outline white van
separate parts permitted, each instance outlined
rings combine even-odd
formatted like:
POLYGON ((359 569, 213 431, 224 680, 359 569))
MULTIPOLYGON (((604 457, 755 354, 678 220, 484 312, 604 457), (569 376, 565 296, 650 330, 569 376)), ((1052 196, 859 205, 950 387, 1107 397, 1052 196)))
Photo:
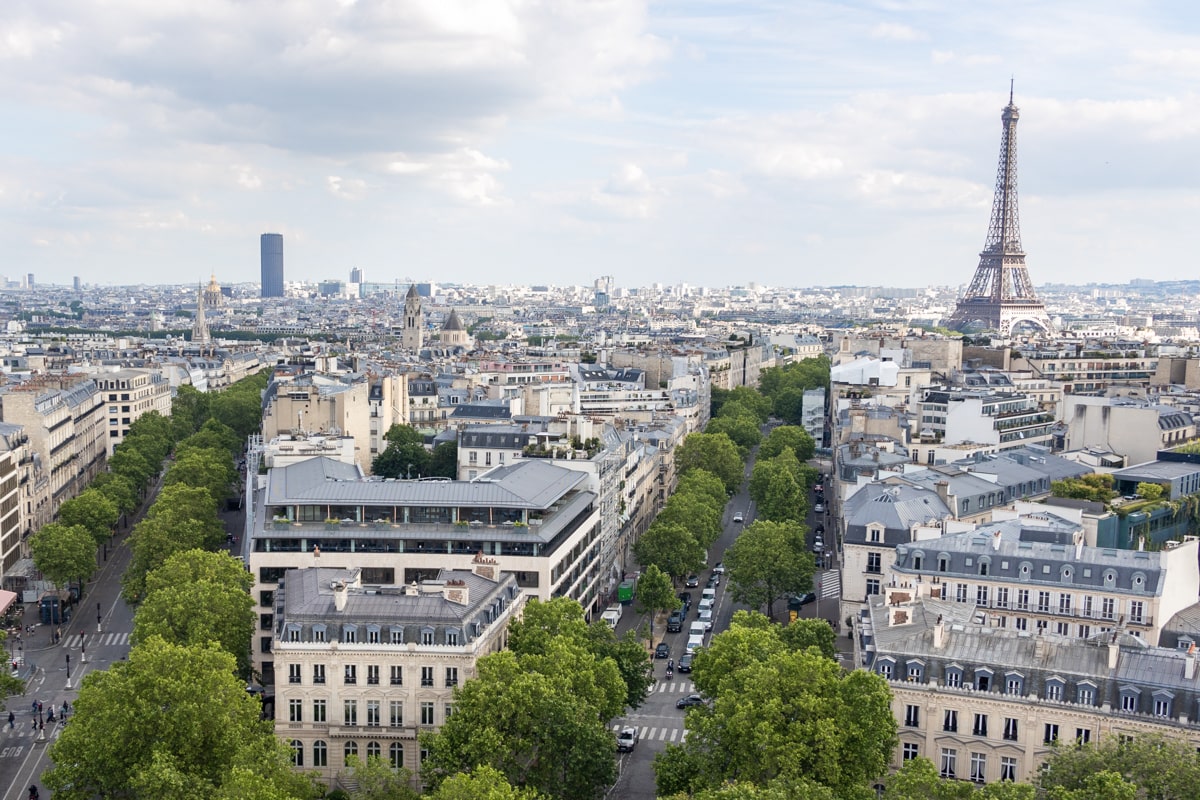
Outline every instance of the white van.
POLYGON ((703 647, 704 643, 702 635, 690 635, 686 645, 686 654, 694 654, 699 649, 703 647))
POLYGON ((695 621, 690 624, 689 631, 689 638, 698 636, 703 637, 706 630, 703 622, 699 621, 695 621))
POLYGON ((714 605, 714 602, 712 598, 703 598, 699 604, 698 609, 701 612, 706 611, 711 611, 714 605))
POLYGON ((705 588, 701 593, 701 600, 710 599, 715 602, 715 588, 705 588))

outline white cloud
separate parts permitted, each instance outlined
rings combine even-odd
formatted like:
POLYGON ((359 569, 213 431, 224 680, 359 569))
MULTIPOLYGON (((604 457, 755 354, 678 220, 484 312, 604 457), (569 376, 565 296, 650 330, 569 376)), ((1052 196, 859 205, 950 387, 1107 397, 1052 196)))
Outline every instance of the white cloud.
POLYGON ((871 28, 869 34, 871 38, 885 40, 905 42, 922 41, 929 38, 927 34, 909 26, 897 23, 885 23, 878 24, 871 28))

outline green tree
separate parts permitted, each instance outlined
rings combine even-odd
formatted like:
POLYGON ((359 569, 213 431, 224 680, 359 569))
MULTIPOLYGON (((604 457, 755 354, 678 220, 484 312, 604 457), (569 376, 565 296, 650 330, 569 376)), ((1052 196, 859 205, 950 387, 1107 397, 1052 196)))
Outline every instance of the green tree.
POLYGON ((510 784, 531 788, 549 797, 567 800, 590 800, 601 797, 616 777, 613 736, 599 710, 574 692, 577 681, 565 681, 562 674, 549 675, 523 668, 514 652, 499 652, 478 660, 478 678, 465 683, 455 693, 455 712, 437 732, 422 732, 419 740, 428 753, 422 769, 422 780, 435 792, 441 783, 456 773, 469 772, 486 765, 498 770, 510 784))
POLYGON ((272 722, 261 720, 261 705, 245 691, 244 683, 234 673, 234 657, 213 647, 174 645, 152 638, 131 650, 128 660, 86 675, 74 704, 74 716, 49 749, 54 767, 43 775, 43 782, 60 800, 89 800, 94 797, 218 797, 224 783, 241 769, 272 779, 282 779, 279 768, 284 745, 273 737, 272 722))
POLYGON ((808 508, 804 490, 786 469, 778 469, 771 475, 763 496, 758 505, 758 515, 760 519, 777 522, 792 522, 800 525, 808 508))
POLYGON ((431 457, 429 468, 429 475, 435 477, 444 477, 457 480, 457 442, 443 442, 434 447, 431 457))
POLYGON ((1085 776, 1082 780, 1078 789, 1070 789, 1062 787, 1054 787, 1045 793, 1046 800, 1136 800, 1139 796, 1138 786, 1125 780, 1119 773, 1108 770, 1085 776))
POLYGON ((254 584, 253 576, 244 567, 240 559, 235 558, 224 552, 211 552, 200 549, 191 549, 173 554, 146 576, 145 589, 147 593, 200 581, 212 582, 248 593, 254 584))
POLYGON ((155 469, 150 463, 131 447, 125 447, 123 442, 122 446, 118 446, 108 461, 109 470, 128 479, 139 492, 154 473, 155 469))
POLYGON ((960 781, 943 779, 932 762, 925 758, 920 757, 905 761, 900 770, 884 779, 885 790, 882 796, 885 800, 967 800, 975 796, 975 788, 971 783, 960 781))
POLYGON ((814 647, 828 658, 833 659, 837 657, 836 637, 830 624, 825 619, 797 619, 779 631, 781 639, 791 650, 805 649, 809 647, 814 647))
POLYGON ((811 554, 806 551, 802 526, 794 523, 778 523, 759 520, 747 527, 725 554, 730 593, 735 600, 756 608, 765 607, 768 618, 773 618, 773 604, 786 594, 795 594, 811 591, 815 565, 811 554))
POLYGON ((773 781, 813 781, 830 789, 836 797, 859 797, 867 784, 886 772, 896 740, 896 724, 891 712, 891 694, 882 677, 862 670, 846 672, 835 662, 811 648, 795 651, 784 648, 771 626, 742 628, 736 658, 719 652, 709 657, 729 631, 718 635, 692 664, 697 686, 717 686, 710 706, 693 707, 686 715, 687 740, 680 746, 671 745, 656 760, 660 795, 683 788, 714 789, 730 781, 767 785, 773 781), (672 787, 663 785, 663 774, 669 773, 672 787), (705 673, 712 668, 722 671, 719 678, 705 673))
POLYGON ((760 443, 762 436, 756 418, 745 416, 724 416, 712 419, 706 427, 705 432, 710 435, 725 434, 738 446, 740 458, 744 459, 749 450, 760 443))
POLYGON ((790 426, 798 426, 803 420, 803 407, 804 389, 788 386, 780 390, 773 398, 774 414, 790 426))
POLYGON ((171 422, 173 438, 178 441, 197 431, 209 415, 209 396, 197 390, 192 385, 180 385, 175 396, 172 401, 171 422))
POLYGON ((93 488, 87 488, 76 497, 63 502, 59 511, 59 521, 66 526, 79 525, 87 529, 97 546, 104 543, 111 535, 119 517, 119 511, 116 505, 100 490, 93 488))
POLYGON ((722 516, 724 507, 714 505, 707 495, 676 491, 668 500, 655 519, 655 524, 682 527, 688 530, 705 551, 720 538, 723 529, 722 516))
POLYGON ((368 756, 364 762, 356 756, 349 756, 346 761, 349 782, 357 787, 350 792, 351 800, 418 800, 419 794, 410 787, 411 773, 406 769, 394 769, 379 756, 368 756))
POLYGON ((216 643, 238 660, 238 675, 248 678, 250 671, 249 650, 254 631, 254 604, 251 596, 237 586, 205 580, 198 580, 149 591, 135 613, 132 639, 135 646, 154 637, 160 637, 168 642, 181 645, 216 643))
POLYGON ((190 448, 178 454, 167 470, 163 480, 164 487, 179 484, 205 488, 216 501, 221 502, 229 495, 231 484, 236 473, 230 454, 227 450, 206 448, 202 449, 190 448))
POLYGON ((620 638, 605 624, 599 623, 588 626, 580 603, 568 598, 555 598, 546 602, 535 599, 528 601, 521 619, 510 622, 508 648, 520 656, 547 654, 556 640, 562 639, 587 649, 598 660, 610 659, 617 670, 625 686, 625 704, 635 708, 643 702, 652 682, 649 660, 645 649, 632 630, 620 638))
MULTIPOLYGON (((372 464, 372 474, 392 478, 414 478, 428 476, 431 470, 432 455, 421 442, 410 442, 408 436, 400 436, 390 440, 387 448, 375 458, 372 464)), ((392 431, 396 431, 398 428, 412 430, 409 426, 393 426, 392 431)))
POLYGON ((102 472, 93 480, 90 487, 99 491, 115 504, 120 514, 132 513, 138 506, 137 487, 126 477, 113 472, 102 472))
POLYGON ((1136 494, 1148 501, 1156 501, 1162 499, 1166 491, 1163 485, 1155 483, 1143 482, 1139 482, 1136 487, 1136 494))
POLYGON ((459 773, 448 778, 432 793, 425 796, 430 800, 541 800, 544 796, 531 789, 513 787, 501 772, 485 764, 468 773, 459 773))
POLYGON ((734 387, 730 394, 730 400, 748 410, 760 425, 766 423, 772 411, 772 401, 759 391, 751 387, 745 386, 734 387))
POLYGON ((678 480, 674 496, 678 494, 682 494, 704 498, 711 504, 723 512, 728 499, 728 495, 724 485, 720 478, 705 469, 696 468, 689 471, 678 480))
POLYGON ((30 543, 34 564, 39 571, 52 582, 61 587, 73 580, 87 581, 96 572, 96 543, 86 528, 81 525, 66 525, 59 523, 49 523, 41 528, 32 538, 30 543))
POLYGON ((173 554, 195 549, 215 549, 223 539, 224 529, 216 513, 215 504, 206 489, 176 484, 164 488, 146 516, 133 530, 130 540, 132 555, 130 564, 122 578, 122 596, 130 603, 136 602, 144 595, 146 575, 161 565, 173 554))
POLYGON ((691 433, 678 448, 675 458, 676 470, 682 476, 695 469, 703 469, 717 476, 723 483, 728 493, 733 493, 742 484, 744 464, 735 443, 726 434, 691 433))
POLYGON ((656 521, 634 544, 633 549, 636 560, 645 567, 654 564, 662 571, 676 579, 700 569, 704 563, 704 548, 689 529, 679 524, 660 524, 656 521))
POLYGON ((1114 480, 1110 474, 1090 474, 1075 478, 1069 478, 1051 483, 1051 492, 1054 497, 1082 499, 1105 503, 1110 502, 1117 494, 1112 488, 1114 480))
POLYGON ((807 461, 813 457, 815 450, 815 444, 812 438, 803 427, 792 425, 782 425, 773 429, 763 441, 758 453, 759 460, 777 457, 786 448, 790 448, 798 461, 803 462, 807 461))
POLYGON ((245 441, 247 437, 259 431, 261 424, 261 400, 257 392, 235 391, 231 387, 210 399, 210 411, 212 418, 232 429, 238 436, 240 441, 245 441))
POLYGON ((177 457, 190 449, 211 450, 217 450, 227 452, 233 457, 242 451, 242 441, 233 430, 215 419, 207 419, 196 432, 179 441, 176 451, 177 457))
POLYGON ((681 602, 674 589, 670 576, 663 572, 655 564, 650 564, 644 570, 638 582, 636 598, 640 613, 650 612, 650 640, 653 641, 653 626, 655 613, 672 611, 680 608, 681 602))
MULTIPOLYGON (((1140 797, 1168 800, 1194 797, 1200 782, 1200 757, 1187 741, 1155 735, 1142 735, 1123 742, 1120 737, 1106 737, 1098 743, 1077 744, 1057 744, 1045 761, 1035 783, 1048 796, 1053 797, 1056 790, 1062 798, 1088 797, 1087 778, 1105 771, 1109 771, 1138 787, 1140 797), (1076 796, 1065 792, 1080 792, 1076 796)), ((1123 787, 1109 783, 1106 788, 1119 792, 1124 791, 1123 787)))

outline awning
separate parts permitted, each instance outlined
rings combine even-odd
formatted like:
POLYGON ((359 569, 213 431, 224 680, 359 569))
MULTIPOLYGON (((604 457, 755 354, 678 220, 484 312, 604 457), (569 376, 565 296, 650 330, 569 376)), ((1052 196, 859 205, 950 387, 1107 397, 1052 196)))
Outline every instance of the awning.
POLYGON ((18 597, 17 593, 0 589, 0 614, 5 612, 17 601, 18 597))

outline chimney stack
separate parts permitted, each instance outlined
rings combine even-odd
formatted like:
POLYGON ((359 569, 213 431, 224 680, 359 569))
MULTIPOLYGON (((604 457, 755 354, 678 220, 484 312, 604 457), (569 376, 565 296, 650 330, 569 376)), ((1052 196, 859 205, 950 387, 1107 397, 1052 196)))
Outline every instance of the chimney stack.
POLYGON ((933 629, 933 645, 935 649, 941 650, 945 643, 945 628, 942 614, 939 615, 933 629))
POLYGON ((344 611, 346 607, 348 598, 348 587, 345 581, 335 581, 330 584, 333 591, 335 610, 339 612, 344 611))
POLYGON ((1117 641, 1118 633, 1114 631, 1110 639, 1108 646, 1108 669, 1116 669, 1119 659, 1120 647, 1117 641))
POLYGON ((947 481, 937 481, 935 484, 935 488, 938 495, 946 505, 953 513, 954 507, 949 498, 949 486, 947 481))
POLYGON ((1184 667, 1184 677, 1188 680, 1194 680, 1196 672, 1196 663, 1197 659, 1196 654, 1197 648, 1194 642, 1188 649, 1184 667))

